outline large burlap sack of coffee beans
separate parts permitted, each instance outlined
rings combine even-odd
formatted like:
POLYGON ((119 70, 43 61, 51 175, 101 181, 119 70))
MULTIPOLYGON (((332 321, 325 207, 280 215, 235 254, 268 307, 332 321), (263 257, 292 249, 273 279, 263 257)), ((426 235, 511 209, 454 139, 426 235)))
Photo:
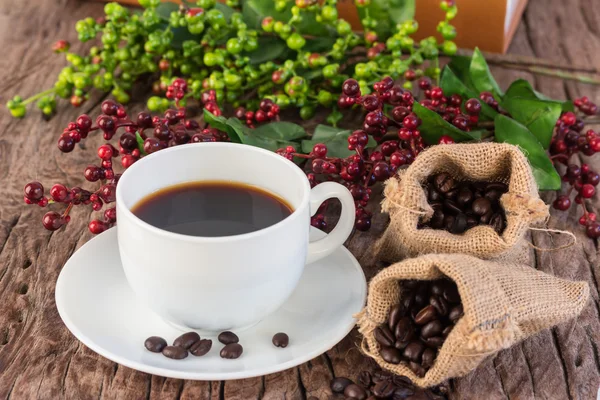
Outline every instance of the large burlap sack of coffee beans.
MULTIPOLYGON (((549 216, 548 207, 540 198, 530 165, 521 151, 514 145, 495 143, 459 144, 434 146, 421 153, 411 165, 386 182, 385 193, 382 209, 390 214, 390 224, 377 244, 377 250, 381 259, 392 262, 415 255, 434 253, 456 253, 473 255, 483 259, 505 259, 525 263, 529 260, 529 248, 524 238, 529 227, 546 220, 549 216), (461 183, 473 182, 476 186, 485 182, 502 186, 509 190, 498 199, 502 215, 494 215, 489 222, 461 230, 459 235, 443 229, 434 229, 426 225, 436 216, 430 203, 429 194, 425 186, 430 185, 437 189, 436 182, 430 182, 431 178, 440 173, 446 173, 454 182, 443 181, 442 190, 460 188, 461 183)), ((498 194, 498 188, 493 188, 485 192, 486 197, 490 192, 498 194)))
POLYGON ((396 263, 383 270, 370 281, 366 307, 358 316, 358 327, 363 336, 363 351, 374 359, 381 367, 399 375, 407 376, 422 388, 436 385, 450 378, 463 376, 473 370, 486 358, 540 331, 577 316, 588 301, 589 287, 587 283, 563 280, 522 265, 481 260, 471 256, 452 254, 430 254, 396 263))

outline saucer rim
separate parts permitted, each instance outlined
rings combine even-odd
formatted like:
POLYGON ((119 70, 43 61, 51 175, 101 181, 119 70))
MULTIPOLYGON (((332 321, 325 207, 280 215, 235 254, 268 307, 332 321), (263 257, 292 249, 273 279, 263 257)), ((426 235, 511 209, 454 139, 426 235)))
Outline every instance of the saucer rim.
MULTIPOLYGON (((105 349, 81 331, 68 315, 65 304, 59 298, 61 293, 68 289, 64 288, 63 276, 68 274, 69 269, 75 269, 79 263, 70 263, 73 256, 87 247, 102 235, 113 235, 116 246, 116 231, 117 227, 113 227, 91 239, 79 248, 67 261, 62 268, 56 283, 55 292, 55 304, 60 317, 67 328, 78 341, 99 355, 126 367, 142 372, 169 378, 205 381, 225 380, 246 379, 281 372, 295 367, 313 359, 333 348, 347 336, 356 325, 356 318, 352 317, 352 322, 344 327, 339 334, 319 346, 315 346, 315 350, 294 358, 288 361, 268 367, 264 367, 247 371, 209 373, 203 372, 178 371, 168 368, 152 366, 145 363, 131 360, 105 349)), ((351 262, 352 267, 358 271, 362 277, 361 284, 362 309, 366 303, 367 285, 366 277, 360 264, 351 252, 344 246, 340 246, 333 254, 341 250, 351 262)), ((311 231, 316 231, 320 237, 325 233, 311 226, 311 231)))

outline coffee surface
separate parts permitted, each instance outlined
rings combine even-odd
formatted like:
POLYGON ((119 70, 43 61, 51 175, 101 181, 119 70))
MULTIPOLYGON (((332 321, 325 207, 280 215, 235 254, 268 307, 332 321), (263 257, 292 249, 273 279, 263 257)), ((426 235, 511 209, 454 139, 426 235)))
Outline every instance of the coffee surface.
POLYGON ((282 199, 275 195, 262 189, 249 185, 224 181, 199 181, 176 185, 164 188, 145 197, 132 207, 132 212, 140 219, 156 227, 172 232, 191 236, 216 237, 238 235, 253 232, 273 225, 289 216, 293 211, 290 205, 282 199))

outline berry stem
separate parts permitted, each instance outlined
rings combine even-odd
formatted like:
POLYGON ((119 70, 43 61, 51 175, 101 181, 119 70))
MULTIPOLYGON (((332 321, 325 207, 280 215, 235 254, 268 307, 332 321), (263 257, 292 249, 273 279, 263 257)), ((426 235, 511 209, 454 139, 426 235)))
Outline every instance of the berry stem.
POLYGON ((36 94, 22 101, 21 105, 25 105, 35 101, 45 96, 50 94, 55 93, 55 89, 53 88, 47 90, 36 94))

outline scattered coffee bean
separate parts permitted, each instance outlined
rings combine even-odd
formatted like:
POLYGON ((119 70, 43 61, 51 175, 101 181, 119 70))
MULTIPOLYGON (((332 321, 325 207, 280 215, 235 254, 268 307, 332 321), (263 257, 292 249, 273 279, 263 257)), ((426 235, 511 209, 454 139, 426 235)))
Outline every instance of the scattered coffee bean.
POLYGON ((222 348, 220 352, 220 356, 221 358, 230 359, 236 359, 240 357, 242 355, 243 351, 243 347, 238 343, 230 343, 228 344, 227 344, 222 348))
POLYGON ((358 383, 364 387, 367 388, 371 385, 372 381, 372 377, 370 372, 365 370, 359 373, 358 378, 358 383))
POLYGON ((393 346, 396 339, 395 339, 394 335, 390 330, 388 326, 384 325, 383 326, 376 328, 374 333, 376 341, 383 346, 387 346, 388 347, 393 346))
POLYGON ((380 350, 380 354, 383 359, 387 362, 393 364, 399 364, 401 360, 401 354, 399 350, 394 347, 390 347, 382 346, 380 350))
POLYGON ((232 332, 228 331, 226 331, 219 334, 218 337, 219 342, 226 345, 228 344, 237 343, 239 342, 239 339, 237 335, 232 332))
POLYGON ((375 385, 372 391, 373 395, 378 398, 387 398, 391 397, 394 393, 396 389, 396 387, 392 381, 388 381, 386 380, 387 381, 382 381, 375 385))
POLYGON ((366 400, 367 396, 367 394, 366 390, 362 387, 356 384, 353 383, 349 385, 344 389, 344 395, 352 399, 361 400, 366 400))
POLYGON ((172 345, 174 346, 167 346, 162 350, 162 354, 166 357, 173 359, 177 359, 178 360, 186 358, 188 355, 188 350, 182 347, 172 345))
POLYGON ((434 209, 434 213, 430 220, 418 226, 436 229, 444 229, 454 234, 460 234, 478 225, 490 225, 498 234, 502 234, 506 226, 505 216, 499 201, 501 196, 509 190, 506 184, 499 182, 458 182, 447 173, 439 173, 429 178, 428 182, 424 185, 430 206, 434 209))
MULTIPOLYGON (((405 363, 417 376, 423 377, 434 364, 439 349, 443 346, 445 339, 463 314, 459 293, 455 284, 446 278, 433 281, 419 281, 413 280, 400 282, 402 295, 397 305, 390 310, 387 321, 375 329, 374 336, 380 347, 379 354, 384 361, 393 364, 405 363)), ((372 380, 374 385, 384 380, 378 375, 373 375, 372 380)), ((376 397, 380 397, 377 393, 373 392, 376 397)))
POLYGON ((393 395, 393 399, 396 400, 403 400, 408 399, 415 394, 415 390, 413 388, 409 387, 397 387, 393 395))
POLYGON ((273 345, 277 347, 283 348, 287 347, 289 343, 289 339, 288 335, 282 332, 278 333, 277 333, 273 336, 272 341, 273 345))
POLYGON ((354 383, 349 379, 344 377, 338 377, 331 380, 330 385, 331 390, 335 393, 343 393, 347 386, 354 383))
POLYGON ((156 353, 160 353, 167 346, 167 342, 162 338, 157 336, 153 336, 146 339, 144 344, 146 349, 152 352, 156 353))
POLYGON ((173 345, 173 346, 177 346, 181 347, 185 349, 189 349, 192 345, 200 340, 200 337, 198 333, 194 332, 188 332, 184 334, 183 334, 174 340, 173 345))
POLYGON ((192 355, 197 356, 202 356, 208 353, 210 350, 212 346, 212 340, 206 339, 202 339, 192 345, 189 350, 192 355))

